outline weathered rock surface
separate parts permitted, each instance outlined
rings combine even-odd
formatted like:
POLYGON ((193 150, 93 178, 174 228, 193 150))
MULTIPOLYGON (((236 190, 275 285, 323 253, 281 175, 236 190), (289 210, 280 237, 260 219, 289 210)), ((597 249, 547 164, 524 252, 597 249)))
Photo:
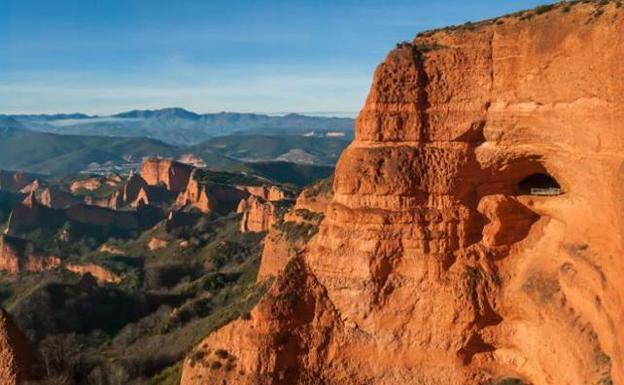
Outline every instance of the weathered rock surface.
POLYGON ((83 202, 71 194, 67 192, 54 188, 47 187, 43 190, 38 198, 40 203, 45 206, 52 208, 64 209, 76 204, 82 203, 83 202))
POLYGON ((169 245, 169 241, 155 237, 151 238, 147 245, 148 250, 151 251, 159 250, 165 248, 169 245))
POLYGON ((200 181, 195 169, 192 174, 186 190, 179 195, 176 204, 180 207, 184 206, 191 207, 205 214, 213 212, 217 212, 223 214, 234 211, 241 200, 247 198, 249 194, 244 187, 236 186, 232 185, 200 181))
POLYGON ((191 175, 191 176, 185 191, 178 196, 177 204, 181 206, 190 205, 204 213, 209 213, 214 209, 215 203, 208 195, 207 187, 198 182, 195 171, 191 175))
POLYGON ((270 201, 266 201, 253 195, 246 199, 241 200, 237 208, 237 213, 242 213, 243 215, 241 220, 240 231, 243 232, 259 232, 268 231, 277 219, 277 207, 275 203, 270 201))
POLYGON ((35 178, 33 176, 23 172, 16 172, 4 170, 0 170, 0 190, 4 190, 12 192, 18 192, 25 187, 34 181, 35 178))
POLYGON ((0 271, 16 274, 20 272, 39 272, 56 268, 61 265, 61 261, 58 257, 37 255, 32 252, 32 246, 25 240, 7 235, 0 235, 0 271))
POLYGON ((251 195, 262 199, 266 201, 278 201, 292 199, 293 197, 291 192, 277 186, 270 185, 263 185, 261 186, 247 186, 241 187, 244 189, 251 195))
POLYGON ((99 283, 119 283, 121 279, 118 275, 106 268, 102 266, 94 264, 76 264, 70 263, 65 265, 66 269, 74 273, 83 275, 88 274, 92 276, 99 283))
POLYGON ((17 327, 9 315, 4 309, 0 308, 0 384, 7 385, 19 385, 30 378, 33 358, 27 338, 21 332, 17 327))
POLYGON ((141 166, 140 175, 148 184, 153 186, 163 184, 169 191, 176 192, 181 192, 185 190, 188 184, 191 173, 193 168, 186 164, 169 159, 155 158, 149 158, 144 160, 141 166))
POLYGON ((623 54, 624 11, 615 2, 591 3, 558 6, 525 16, 512 16, 480 25, 425 34, 391 52, 377 70, 367 101, 357 120, 356 139, 342 155, 336 170, 333 198, 319 231, 302 257, 292 259, 247 321, 240 319, 209 335, 185 361, 181 384, 409 384, 432 385, 518 384, 553 385, 624 384, 624 306, 622 299, 624 207, 621 201, 624 185, 621 175, 624 163, 624 75, 623 54), (565 193, 557 196, 522 195, 517 183, 538 172, 555 177, 565 193))
POLYGON ((70 184, 69 188, 72 193, 76 193, 82 191, 82 190, 87 191, 94 191, 102 187, 103 183, 103 178, 97 177, 83 179, 74 181, 70 184))
POLYGON ((303 252, 310 238, 318 231, 318 227, 324 216, 325 211, 331 201, 332 195, 331 185, 332 179, 326 179, 306 188, 299 195, 294 205, 285 212, 282 218, 276 219, 277 225, 273 224, 269 229, 264 241, 263 251, 257 279, 261 281, 267 278, 277 276, 291 260, 303 252))
POLYGON ((110 208, 120 208, 128 206, 131 207, 136 207, 142 204, 150 204, 150 198, 148 195, 148 183, 139 175, 133 173, 125 182, 118 191, 113 194, 110 200, 110 208))

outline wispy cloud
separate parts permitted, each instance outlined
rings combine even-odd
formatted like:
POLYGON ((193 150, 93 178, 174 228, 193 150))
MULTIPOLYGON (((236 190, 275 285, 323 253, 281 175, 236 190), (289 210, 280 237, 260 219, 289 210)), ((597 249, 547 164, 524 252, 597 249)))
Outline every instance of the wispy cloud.
POLYGON ((72 110, 104 115, 132 108, 158 108, 170 106, 181 106, 202 112, 229 111, 259 111, 273 113, 288 111, 300 112, 329 111, 356 112, 359 108, 367 91, 370 75, 366 74, 335 73, 331 72, 274 73, 248 73, 232 72, 224 76, 206 74, 202 77, 188 78, 176 84, 172 79, 155 82, 146 79, 136 80, 130 85, 122 80, 111 78, 107 81, 101 76, 90 79, 90 74, 73 73, 35 76, 29 82, 23 79, 1 82, 0 87, 0 101, 5 113, 49 113, 72 110))

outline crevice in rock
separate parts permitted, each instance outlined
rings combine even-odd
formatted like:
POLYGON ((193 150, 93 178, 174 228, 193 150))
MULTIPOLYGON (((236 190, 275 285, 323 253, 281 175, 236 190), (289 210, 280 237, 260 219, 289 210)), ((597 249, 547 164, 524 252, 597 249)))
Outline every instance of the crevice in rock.
POLYGON ((429 97, 427 88, 429 84, 430 80, 425 68, 425 60, 424 53, 416 46, 412 46, 413 60, 418 72, 418 79, 417 83, 418 91, 418 111, 420 126, 420 135, 419 139, 421 143, 425 143, 431 140, 429 131, 430 131, 429 111, 430 106, 429 97))

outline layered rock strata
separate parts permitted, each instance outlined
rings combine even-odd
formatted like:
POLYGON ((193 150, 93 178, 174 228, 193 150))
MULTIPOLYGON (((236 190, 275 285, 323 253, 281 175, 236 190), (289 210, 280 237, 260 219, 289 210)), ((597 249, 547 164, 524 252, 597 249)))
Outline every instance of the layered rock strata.
POLYGON ((475 25, 424 34, 392 51, 377 69, 369 96, 358 118, 355 141, 342 155, 336 170, 333 198, 319 231, 304 254, 291 260, 248 319, 239 319, 207 337, 185 362, 181 384, 418 384, 425 385, 524 384, 545 385, 624 384, 624 333, 619 326, 624 321, 622 243, 624 206, 619 202, 624 188, 621 176, 624 160, 624 76, 623 53, 624 13, 616 1, 557 6, 475 25), (562 195, 536 196, 526 194, 522 182, 535 175, 556 180, 562 195))

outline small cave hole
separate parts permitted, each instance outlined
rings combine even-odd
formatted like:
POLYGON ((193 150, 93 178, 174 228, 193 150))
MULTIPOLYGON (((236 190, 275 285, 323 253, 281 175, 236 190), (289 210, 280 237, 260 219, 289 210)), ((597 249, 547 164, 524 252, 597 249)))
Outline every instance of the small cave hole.
POLYGON ((560 185, 554 177, 545 173, 536 173, 526 177, 519 182, 517 186, 520 194, 525 195, 550 196, 562 195, 562 190, 560 185))

